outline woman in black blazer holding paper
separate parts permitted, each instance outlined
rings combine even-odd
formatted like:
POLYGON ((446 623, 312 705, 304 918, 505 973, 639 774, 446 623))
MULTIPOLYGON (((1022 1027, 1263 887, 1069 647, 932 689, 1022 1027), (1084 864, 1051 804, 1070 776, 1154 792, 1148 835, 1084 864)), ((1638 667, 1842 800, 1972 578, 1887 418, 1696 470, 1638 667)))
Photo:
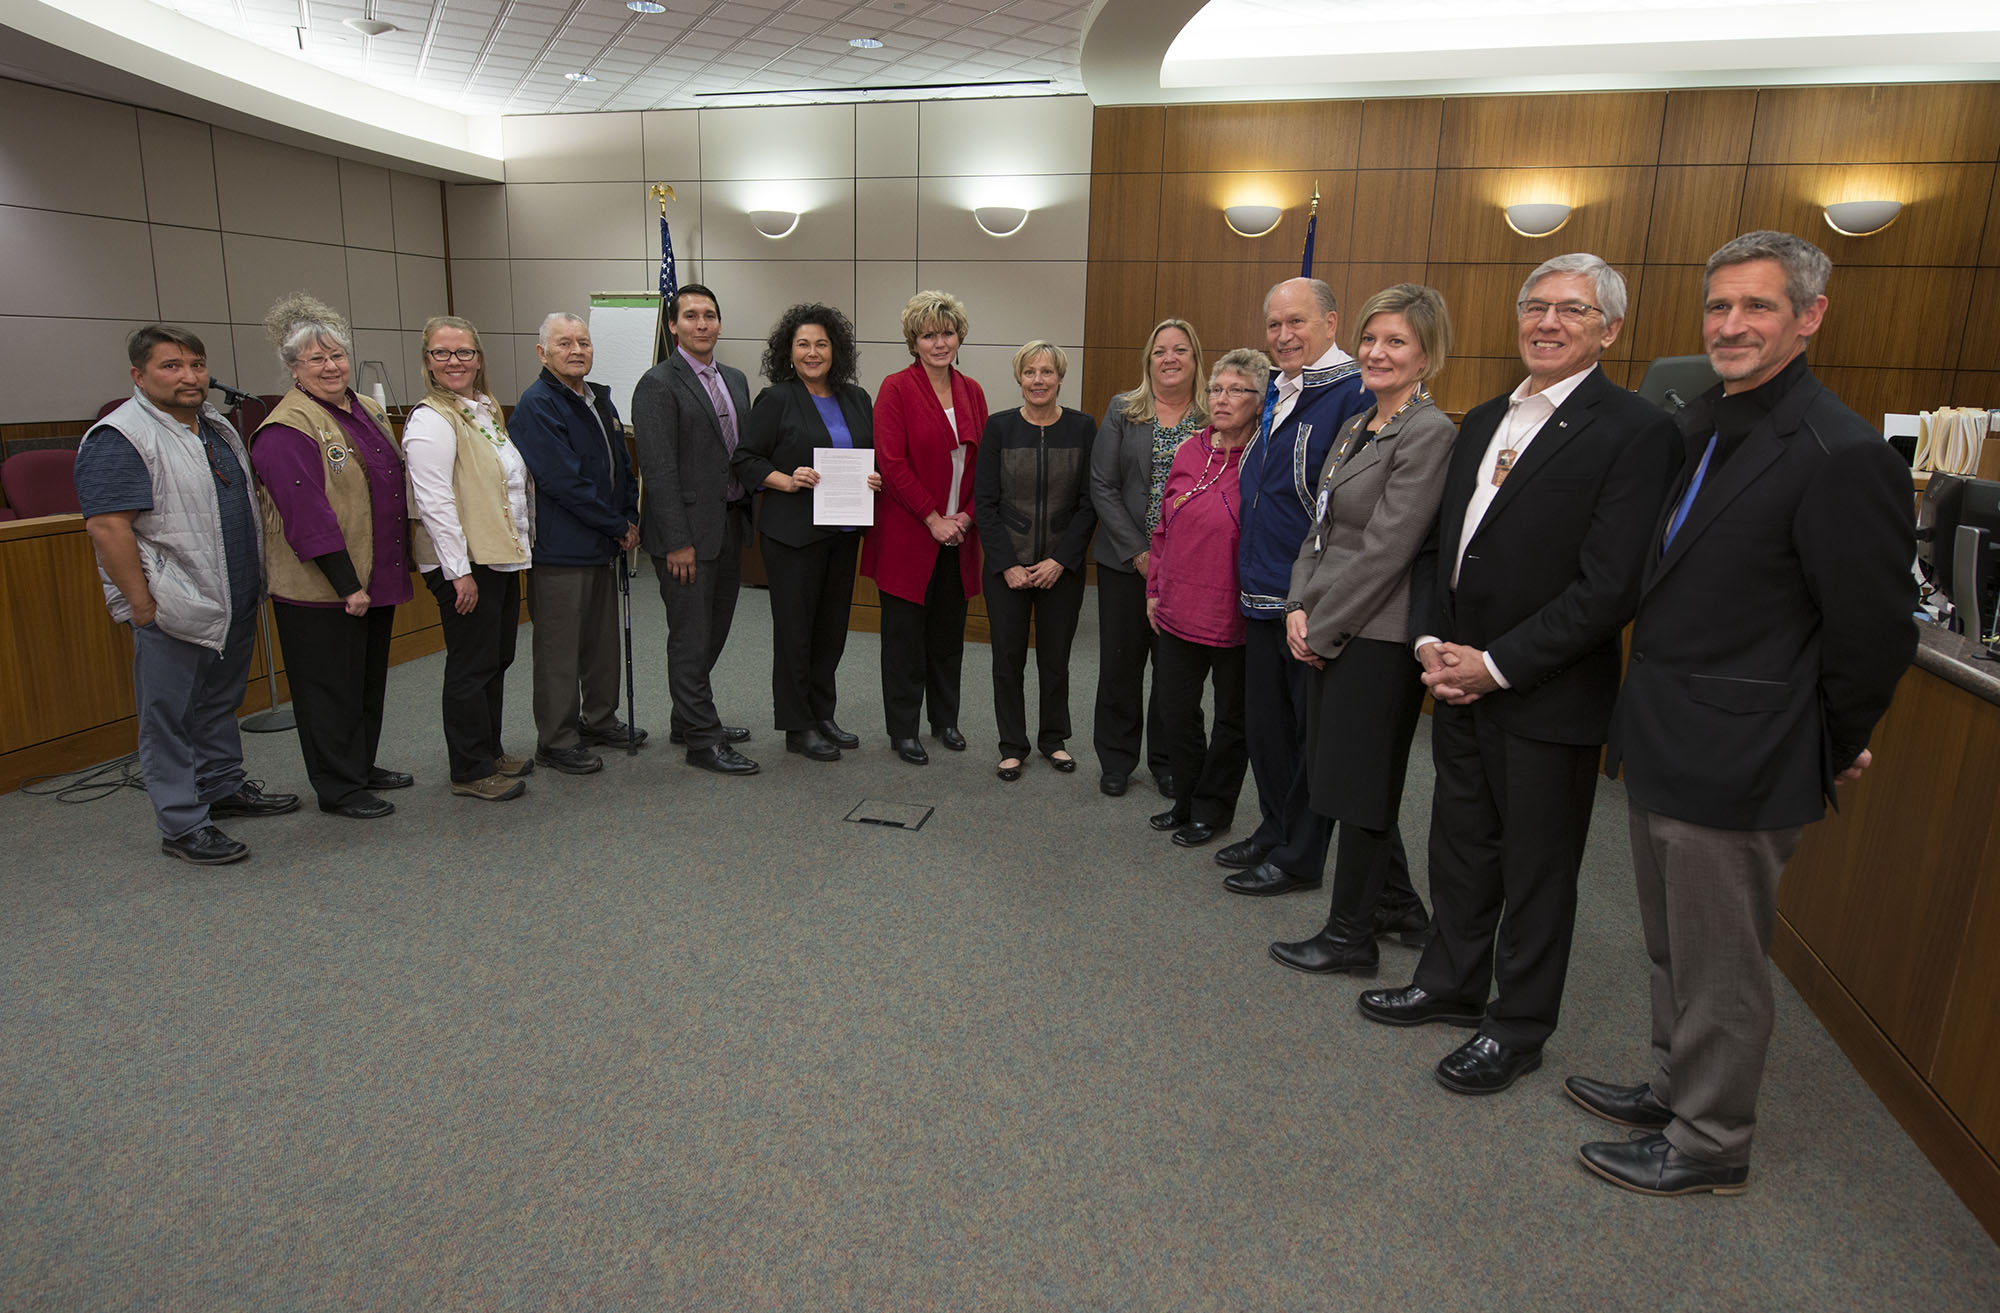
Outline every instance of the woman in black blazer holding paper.
MULTIPOLYGON (((762 372, 773 382, 754 401, 733 458, 733 470, 743 486, 761 489, 757 522, 773 617, 773 695, 776 727, 785 731, 787 750, 830 762, 860 741, 836 724, 836 671, 844 651, 861 529, 815 523, 813 490, 822 476, 813 466, 815 448, 872 448, 872 402, 854 382, 857 355, 852 325, 837 309, 819 304, 800 304, 785 312, 768 339, 762 372)), ((870 472, 869 488, 880 491, 880 475, 870 472)))

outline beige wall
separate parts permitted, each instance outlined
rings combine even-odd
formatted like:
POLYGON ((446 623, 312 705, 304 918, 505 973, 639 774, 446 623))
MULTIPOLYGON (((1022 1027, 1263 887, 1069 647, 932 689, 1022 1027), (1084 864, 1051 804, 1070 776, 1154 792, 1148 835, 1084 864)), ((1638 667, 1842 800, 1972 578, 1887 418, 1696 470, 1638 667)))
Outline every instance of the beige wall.
POLYGON ((489 337, 511 333, 512 372, 498 340, 488 347, 495 391, 508 396, 534 377, 534 331, 550 309, 585 310, 592 292, 644 290, 657 286, 658 224, 646 191, 652 181, 672 184, 678 199, 668 208, 680 279, 712 285, 723 302, 725 335, 717 355, 751 375, 754 392, 764 337, 785 306, 810 298, 836 305, 854 320, 863 343, 860 382, 872 392, 884 375, 909 364, 898 324, 901 305, 919 287, 945 287, 965 299, 973 323, 961 363, 999 405, 1018 400, 1008 364, 1015 347, 1032 336, 1056 340, 1073 356, 1067 402, 1080 397, 1092 117, 1087 99, 1069 97, 508 117, 503 123, 506 183, 447 187, 454 302, 489 337), (975 226, 971 205, 1007 200, 1034 210, 1020 233, 995 239, 975 226), (795 210, 803 216, 789 237, 768 240, 750 225, 749 210, 795 210))
POLYGON ((259 324, 274 297, 298 287, 314 292, 351 315, 359 358, 384 362, 392 395, 406 402, 418 326, 445 307, 444 227, 438 182, 257 139, 187 119, 0 79, 0 340, 10 384, 0 391, 0 424, 87 419, 104 401, 130 393, 122 338, 135 325, 158 318, 188 325, 204 336, 215 377, 257 392, 282 391, 283 376, 259 324))

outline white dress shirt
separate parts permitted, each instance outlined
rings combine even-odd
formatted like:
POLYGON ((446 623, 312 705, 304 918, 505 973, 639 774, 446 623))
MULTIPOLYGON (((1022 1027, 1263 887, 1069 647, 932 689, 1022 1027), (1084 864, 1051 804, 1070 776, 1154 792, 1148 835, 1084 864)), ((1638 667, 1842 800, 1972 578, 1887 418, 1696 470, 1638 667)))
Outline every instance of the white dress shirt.
MULTIPOLYGON (((408 470, 412 506, 428 533, 437 560, 426 560, 419 552, 417 563, 421 571, 441 567, 447 579, 457 579, 470 573, 466 541, 457 512, 452 476, 457 454, 457 435, 449 420, 430 407, 418 407, 407 421, 404 436, 404 455, 408 470)), ((509 505, 516 533, 524 545, 532 540, 528 498, 528 471, 516 447, 508 440, 495 448, 505 475, 509 505)), ((467 401, 477 423, 498 430, 499 413, 490 398, 482 396, 467 401)), ((529 562, 496 564, 481 563, 496 571, 510 572, 528 569, 529 562)))
MULTIPOLYGON (((1524 379, 1509 396, 1507 413, 1496 428, 1483 455, 1464 516, 1451 578, 1451 587, 1456 588, 1468 544, 1476 532, 1500 487, 1492 481, 1502 450, 1513 450, 1515 465, 1541 429, 1597 365, 1592 365, 1531 395, 1527 390, 1533 378, 1524 379)), ((1502 688, 1512 687, 1489 653, 1483 655, 1489 673, 1502 688)), ((1417 638, 1414 649, 1441 641, 1431 634, 1417 638)))
MULTIPOLYGON (((1277 376, 1277 399, 1274 407, 1271 425, 1273 432, 1282 424, 1294 408, 1303 389, 1303 370, 1298 376, 1288 377, 1281 374, 1277 376)), ((1335 344, 1316 362, 1307 367, 1314 370, 1331 368, 1353 359, 1335 344)))

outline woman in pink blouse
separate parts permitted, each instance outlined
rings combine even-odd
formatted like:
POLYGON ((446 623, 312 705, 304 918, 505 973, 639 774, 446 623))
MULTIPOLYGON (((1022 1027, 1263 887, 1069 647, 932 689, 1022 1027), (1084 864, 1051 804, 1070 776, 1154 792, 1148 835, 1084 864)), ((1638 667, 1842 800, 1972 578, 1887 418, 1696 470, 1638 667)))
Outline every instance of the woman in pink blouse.
POLYGON ((1240 611, 1236 564, 1240 525, 1238 474, 1243 451, 1256 431, 1270 366, 1262 352, 1237 348, 1215 362, 1207 392, 1211 425, 1181 444, 1166 478, 1159 521, 1151 537, 1147 591, 1147 618, 1160 637, 1154 677, 1169 734, 1174 806, 1149 820, 1155 830, 1172 830, 1175 845, 1195 848, 1230 828, 1247 761, 1244 733, 1244 620, 1240 611), (1202 684, 1206 678, 1213 688, 1214 725, 1206 736, 1201 718, 1202 684))

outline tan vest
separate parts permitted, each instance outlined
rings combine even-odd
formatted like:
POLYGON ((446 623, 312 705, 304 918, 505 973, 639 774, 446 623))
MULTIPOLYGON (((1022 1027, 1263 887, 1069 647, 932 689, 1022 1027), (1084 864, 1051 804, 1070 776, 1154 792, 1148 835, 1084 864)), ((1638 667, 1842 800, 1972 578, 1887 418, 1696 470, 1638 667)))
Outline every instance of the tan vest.
MULTIPOLYGON (((439 406, 425 399, 417 408, 429 408, 447 420, 457 440, 451 483, 455 507, 466 542, 469 562, 491 566, 528 563, 531 547, 518 536, 507 491, 505 470, 493 443, 454 406, 439 406)), ((439 561, 430 536, 417 514, 414 496, 411 505, 416 560, 439 561)), ((532 538, 534 491, 531 477, 527 487, 527 504, 532 538)), ((499 432, 505 433, 503 420, 499 432)))
MULTIPOLYGON (((356 574, 365 590, 373 568, 373 529, 370 494, 365 464, 332 413, 297 387, 288 391, 257 431, 276 423, 303 432, 319 444, 325 475, 325 492, 356 574)), ((264 529, 264 556, 269 590, 273 596, 303 602, 337 602, 342 600, 318 565, 300 558, 285 539, 281 519, 267 490, 259 485, 258 496, 264 529)), ((370 398, 352 394, 394 452, 398 447, 383 411, 370 398)))

